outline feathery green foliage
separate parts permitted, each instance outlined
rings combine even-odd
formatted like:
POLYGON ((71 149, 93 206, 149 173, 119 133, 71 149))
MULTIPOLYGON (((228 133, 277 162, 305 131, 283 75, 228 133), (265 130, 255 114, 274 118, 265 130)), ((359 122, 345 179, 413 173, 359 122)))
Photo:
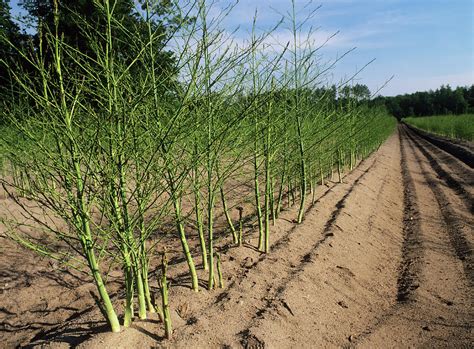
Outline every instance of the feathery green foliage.
POLYGON ((405 118, 403 121, 420 129, 433 133, 455 139, 460 139, 470 141, 474 141, 474 114, 465 114, 463 115, 443 115, 427 117, 411 118, 405 118))
POLYGON ((179 241, 189 272, 189 287, 196 292, 199 288, 194 249, 199 250, 209 290, 216 288, 216 269, 220 288, 224 286, 222 275, 226 273, 215 246, 243 244, 243 206, 251 201, 255 209, 244 211, 248 218, 256 214, 259 237, 258 248, 264 253, 271 253, 271 229, 284 204, 298 204, 297 223, 303 222, 309 194, 337 168, 342 176, 381 144, 395 128, 395 120, 382 109, 368 107, 365 88, 353 95, 347 81, 332 87, 324 86, 325 76, 340 58, 321 66, 319 47, 302 33, 295 2, 290 16, 275 26, 288 25, 293 40, 283 45, 267 45, 273 30, 259 33, 255 28, 247 42, 235 43, 221 25, 228 13, 223 11, 215 17, 211 16, 212 4, 204 0, 190 2, 181 7, 171 1, 174 25, 165 31, 152 20, 155 1, 144 1, 143 30, 136 30, 115 13, 116 0, 94 1, 94 12, 101 17, 101 26, 85 27, 80 37, 87 40, 87 49, 81 50, 61 34, 62 11, 54 1, 53 28, 49 25, 39 32, 37 49, 17 48, 18 52, 33 70, 27 74, 7 64, 20 91, 15 99, 2 108, 1 115, 9 125, 0 141, 4 162, 1 183, 29 219, 27 223, 14 217, 1 217, 9 236, 25 247, 59 261, 62 265, 87 271, 95 284, 112 331, 119 332, 118 312, 108 293, 107 270, 121 270, 124 293, 123 326, 130 326, 136 311, 141 320, 157 310, 163 315, 167 336, 171 336, 167 271, 173 267, 164 256, 161 284, 163 309, 155 307, 150 290, 150 269, 154 252, 167 249, 167 245, 179 241), (252 183, 251 190, 229 199, 228 183, 252 183), (220 212, 224 212, 228 228, 224 231, 215 229, 220 212), (166 60, 168 67, 163 70, 162 59, 172 48, 175 59, 166 60), (19 229, 26 224, 39 227, 34 231, 19 229), (196 236, 199 248, 188 242, 196 236), (124 53, 123 40, 131 43, 124 53))

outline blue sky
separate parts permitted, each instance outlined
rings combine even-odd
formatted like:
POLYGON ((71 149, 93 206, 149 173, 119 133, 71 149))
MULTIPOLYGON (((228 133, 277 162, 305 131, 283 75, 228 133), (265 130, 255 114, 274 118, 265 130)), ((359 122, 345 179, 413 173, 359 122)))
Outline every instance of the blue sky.
MULTIPOLYGON (((380 92, 384 95, 394 95, 438 88, 442 84, 457 86, 474 84, 474 1, 470 0, 328 0, 313 2, 313 7, 322 5, 308 25, 319 28, 314 36, 316 40, 322 41, 335 32, 340 31, 321 51, 324 60, 330 60, 353 47, 357 48, 337 65, 333 72, 335 82, 344 77, 352 74, 372 59, 376 58, 357 78, 357 82, 366 84, 373 92, 394 74, 393 80, 380 92)), ((258 25, 263 28, 268 27, 279 20, 279 13, 285 13, 291 6, 291 0, 240 0, 224 24, 229 31, 239 25, 242 30, 234 35, 246 35, 250 26, 255 9, 258 8, 258 25)), ((286 32, 282 26, 274 36, 285 38, 286 32)), ((308 1, 296 0, 296 7, 301 10, 308 1)), ((12 0, 11 4, 14 14, 18 13, 17 0, 12 0)), ((223 7, 229 0, 220 0, 223 7)))

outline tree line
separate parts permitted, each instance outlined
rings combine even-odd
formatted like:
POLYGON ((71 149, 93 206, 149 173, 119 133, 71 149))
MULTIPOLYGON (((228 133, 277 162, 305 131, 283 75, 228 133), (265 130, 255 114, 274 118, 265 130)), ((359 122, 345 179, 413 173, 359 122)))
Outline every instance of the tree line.
POLYGON ((448 85, 444 85, 437 89, 424 92, 418 92, 390 97, 379 96, 373 99, 372 103, 378 105, 385 105, 390 114, 400 119, 406 117, 416 117, 436 115, 447 115, 451 114, 456 115, 468 113, 474 113, 474 85, 463 87, 452 88, 448 85))
MULTIPOLYGON (((18 4, 24 9, 26 14, 22 19, 26 28, 35 34, 29 34, 13 20, 9 0, 0 0, 0 100, 10 100, 16 89, 12 81, 12 73, 8 67, 17 66, 19 74, 36 75, 35 71, 28 63, 28 57, 22 56, 18 49, 33 55, 42 54, 46 67, 52 55, 51 48, 46 47, 44 37, 53 31, 54 25, 53 7, 57 3, 61 19, 58 29, 64 43, 85 54, 90 54, 95 48, 90 46, 95 40, 88 36, 103 32, 106 21, 104 15, 98 10, 93 1, 83 0, 23 0, 18 4)), ((374 98, 366 85, 357 83, 352 85, 346 84, 342 86, 324 86, 311 90, 315 103, 322 99, 326 102, 330 100, 334 106, 343 106, 349 103, 366 104, 370 106, 384 106, 390 114, 399 119, 412 116, 420 116, 474 113, 474 86, 452 88, 448 85, 425 92, 418 92, 391 97, 379 96, 374 98)), ((157 51, 156 63, 161 69, 160 74, 177 75, 171 68, 175 53, 170 50, 163 50, 171 33, 178 29, 176 25, 184 25, 183 15, 175 10, 170 1, 121 0, 116 2, 114 10, 116 18, 120 18, 121 25, 131 32, 142 33, 144 38, 147 34, 146 19, 143 15, 144 6, 153 6, 150 12, 153 17, 154 30, 161 33, 161 40, 157 40, 157 51)), ((133 58, 143 43, 117 38, 124 63, 133 58)), ((188 23, 193 22, 190 17, 188 23)))

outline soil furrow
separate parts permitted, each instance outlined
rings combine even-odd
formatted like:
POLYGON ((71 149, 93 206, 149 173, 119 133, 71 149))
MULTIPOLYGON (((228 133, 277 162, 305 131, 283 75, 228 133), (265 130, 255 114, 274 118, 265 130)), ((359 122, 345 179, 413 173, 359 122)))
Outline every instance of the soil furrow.
MULTIPOLYGON (((341 208, 343 207, 343 203, 354 187, 361 179, 375 164, 375 159, 369 166, 368 168, 361 173, 350 187, 345 195, 335 205, 336 209, 331 213, 331 218, 327 221, 326 226, 330 226, 336 218, 339 213, 341 208)), ((294 230, 298 228, 298 225, 294 225, 291 229, 287 231, 284 235, 273 243, 270 248, 272 253, 285 247, 287 245, 294 230)), ((334 186, 338 185, 337 183, 325 191, 322 195, 309 206, 305 212, 303 222, 314 207, 330 193, 334 186)), ((253 268, 257 264, 267 258, 268 254, 262 254, 261 257, 250 267, 253 268)))
POLYGON ((460 144, 454 141, 446 139, 443 137, 431 134, 421 130, 405 124, 404 125, 419 136, 427 141, 449 153, 464 163, 469 167, 474 168, 474 154, 471 148, 465 145, 460 144))
POLYGON ((423 138, 408 128, 405 128, 406 131, 416 139, 417 139, 422 146, 427 151, 435 157, 438 161, 439 165, 443 167, 451 176, 455 177, 457 181, 462 183, 466 189, 472 189, 472 186, 474 186, 474 179, 469 175, 472 173, 472 169, 463 162, 456 157, 423 138))
POLYGON ((420 252, 422 251, 422 241, 420 233, 420 217, 415 187, 414 182, 408 167, 406 150, 404 145, 403 138, 405 134, 401 128, 399 128, 400 168, 403 188, 403 240, 401 248, 401 260, 398 269, 396 301, 387 309, 383 313, 376 317, 375 321, 368 326, 361 332, 354 336, 350 343, 345 346, 349 348, 355 347, 360 343, 364 341, 376 330, 386 324, 389 319, 399 313, 405 303, 414 301, 414 291, 419 287, 421 270, 422 264, 420 252))
POLYGON ((402 248, 402 262, 400 266, 400 270, 397 283, 398 287, 397 295, 397 299, 400 303, 411 299, 413 291, 417 289, 419 285, 420 261, 420 253, 422 246, 420 234, 420 223, 419 210, 417 202, 417 197, 413 181, 407 165, 407 157, 406 152, 402 138, 402 134, 400 131, 399 135, 400 139, 401 167, 403 182, 403 190, 404 194, 403 203, 404 210, 403 219, 403 234, 404 240, 402 248))
MULTIPOLYGON (((415 152, 413 152, 415 157, 419 163, 423 175, 438 203, 443 219, 446 224, 448 236, 456 255, 463 264, 465 275, 471 287, 474 287, 474 262, 473 258, 472 247, 470 243, 467 239, 463 230, 467 228, 472 234, 472 228, 466 227, 464 220, 460 219, 459 215, 453 208, 450 200, 430 173, 425 168, 419 155, 415 152)), ((422 154, 424 153, 418 143, 410 138, 410 139, 422 154)), ((427 157, 428 163, 431 160, 427 157)))
POLYGON ((425 142, 416 137, 410 137, 403 126, 399 128, 401 160, 401 168, 405 188, 404 193, 404 236, 415 224, 419 241, 424 248, 417 251, 416 244, 407 249, 412 251, 407 256, 406 245, 410 239, 404 241, 401 265, 409 268, 414 266, 407 261, 412 254, 417 258, 422 255, 422 264, 419 258, 415 270, 416 280, 415 284, 409 273, 402 268, 399 277, 398 299, 380 316, 375 317, 375 321, 353 339, 347 347, 428 347, 437 346, 448 347, 465 346, 469 341, 472 324, 472 290, 469 286, 469 263, 459 259, 459 253, 465 253, 465 244, 459 236, 466 220, 457 214, 458 210, 465 210, 462 201, 452 201, 453 195, 459 195, 453 188, 445 186, 444 179, 438 174, 436 166, 431 166, 429 157, 422 158, 425 142), (408 289, 407 298, 400 297, 400 290, 406 290, 406 284, 399 279, 405 274, 409 274, 408 280, 416 289, 408 289), (413 206, 416 206, 416 219, 411 220, 413 206), (449 198, 443 191, 453 192, 449 198), (441 179, 435 180, 437 174, 441 179), (436 206, 430 205, 434 201, 436 206))
MULTIPOLYGON (((472 179, 473 178, 472 170, 468 170, 461 168, 462 172, 457 174, 462 176, 463 175, 470 184, 463 183, 459 180, 455 179, 453 175, 444 170, 441 164, 441 161, 434 157, 427 149, 426 144, 421 143, 428 143, 415 135, 417 134, 408 131, 407 135, 411 141, 413 141, 419 150, 427 160, 432 169, 436 172, 437 176, 443 180, 449 188, 451 188, 462 200, 471 214, 474 214, 474 198, 468 190, 467 188, 472 187, 472 179)), ((450 162, 450 164, 455 163, 456 160, 450 162)), ((432 147, 435 147, 429 143, 432 147)), ((444 163, 446 163, 445 159, 444 163)))

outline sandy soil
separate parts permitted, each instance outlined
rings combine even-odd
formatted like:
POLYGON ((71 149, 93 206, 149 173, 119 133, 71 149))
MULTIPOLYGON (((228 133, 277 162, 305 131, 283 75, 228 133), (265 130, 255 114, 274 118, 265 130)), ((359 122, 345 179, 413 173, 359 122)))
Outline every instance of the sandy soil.
MULTIPOLYGON (((473 341, 473 282, 474 170, 405 127, 401 126, 380 149, 345 177, 342 184, 331 183, 317 188, 314 203, 309 202, 304 222, 299 225, 293 223, 297 207, 286 210, 273 228, 271 254, 261 254, 255 250, 256 237, 247 235, 247 244, 241 248, 223 248, 221 252, 226 288, 210 292, 204 290, 196 294, 189 289, 181 267, 173 276, 170 297, 175 334, 172 340, 163 340, 163 329, 156 317, 143 321, 135 321, 133 326, 117 334, 110 334, 90 295, 94 288, 81 273, 61 271, 52 263, 21 250, 5 239, 1 238, 0 275, 0 347, 99 348, 165 347, 176 348, 239 348, 390 347, 469 347, 473 341)), ((198 274, 204 285, 206 274, 201 269, 198 274)), ((8 198, 0 196, 3 206, 8 205, 8 198)))

